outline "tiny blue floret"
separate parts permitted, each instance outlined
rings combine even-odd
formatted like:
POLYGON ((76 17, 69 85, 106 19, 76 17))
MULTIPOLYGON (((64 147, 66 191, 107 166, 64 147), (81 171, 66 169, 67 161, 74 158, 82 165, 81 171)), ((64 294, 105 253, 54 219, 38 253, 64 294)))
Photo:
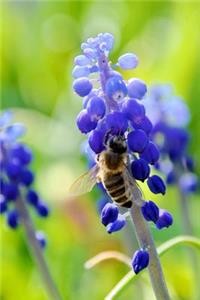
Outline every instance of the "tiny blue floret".
POLYGON ((137 274, 141 271, 148 266, 149 262, 149 254, 146 250, 140 249, 141 250, 137 250, 134 254, 132 260, 132 266, 135 273, 136 274, 137 274))

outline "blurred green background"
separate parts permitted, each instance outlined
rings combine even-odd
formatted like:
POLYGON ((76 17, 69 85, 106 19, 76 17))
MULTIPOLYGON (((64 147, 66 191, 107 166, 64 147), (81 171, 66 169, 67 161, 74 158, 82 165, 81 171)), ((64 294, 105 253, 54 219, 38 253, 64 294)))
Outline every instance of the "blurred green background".
MULTIPOLYGON (((125 78, 132 76, 145 80, 148 85, 154 82, 173 83, 177 95, 182 95, 191 109, 192 119, 189 127, 193 138, 191 144, 191 154, 195 157, 198 171, 200 170, 200 107, 199 103, 200 95, 200 2, 168 1, 153 2, 149 1, 29 1, 3 1, 1 5, 1 21, 2 69, 1 102, 2 109, 12 108, 15 114, 15 120, 25 123, 27 127, 27 134, 24 139, 33 149, 35 157, 33 168, 37 174, 35 186, 51 208, 51 216, 45 220, 39 220, 32 214, 36 226, 48 234, 48 246, 45 253, 54 277, 65 300, 103 299, 120 278, 128 271, 127 267, 118 262, 108 261, 88 271, 84 269, 84 261, 103 250, 119 250, 131 256, 134 250, 134 233, 130 229, 108 236, 100 223, 96 208, 97 191, 73 201, 67 197, 67 189, 76 177, 86 171, 86 164, 80 153, 80 145, 83 138, 78 131, 75 124, 75 117, 81 106, 81 100, 73 94, 71 73, 74 56, 79 53, 80 43, 86 38, 101 32, 110 32, 114 34, 116 41, 111 57, 113 62, 126 51, 136 53, 141 61, 137 70, 124 73, 125 78)), ((16 232, 8 229, 1 217, 1 300, 47 300, 38 272, 27 249, 22 227, 16 232)), ((179 246, 162 257, 163 267, 173 300, 193 300, 194 290, 194 276, 185 248, 179 246)), ((169 188, 165 197, 154 196, 145 190, 145 198, 154 200, 161 206, 172 212, 175 220, 174 225, 165 231, 159 232, 152 228, 153 234, 158 245, 182 232, 177 190, 169 188)), ((132 284, 118 299, 132 299, 149 300, 154 299, 149 283, 140 278, 137 283, 132 284)), ((199 194, 189 198, 195 233, 199 237, 200 227, 199 216, 200 204, 199 194)))

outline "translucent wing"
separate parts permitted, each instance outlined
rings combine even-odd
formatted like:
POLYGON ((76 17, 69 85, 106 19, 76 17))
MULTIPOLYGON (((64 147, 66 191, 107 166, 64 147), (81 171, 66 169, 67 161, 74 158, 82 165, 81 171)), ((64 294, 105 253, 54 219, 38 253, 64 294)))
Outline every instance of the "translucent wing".
POLYGON ((69 193, 73 196, 81 195, 86 193, 90 192, 96 183, 97 181, 97 175, 99 170, 99 166, 97 165, 96 165, 93 167, 87 172, 82 175, 73 183, 69 189, 69 193))
POLYGON ((128 188, 130 188, 131 192, 132 192, 133 200, 137 205, 142 206, 143 204, 143 195, 140 187, 137 183, 136 181, 131 175, 127 167, 126 167, 124 172, 124 176, 125 182, 126 183, 128 188))

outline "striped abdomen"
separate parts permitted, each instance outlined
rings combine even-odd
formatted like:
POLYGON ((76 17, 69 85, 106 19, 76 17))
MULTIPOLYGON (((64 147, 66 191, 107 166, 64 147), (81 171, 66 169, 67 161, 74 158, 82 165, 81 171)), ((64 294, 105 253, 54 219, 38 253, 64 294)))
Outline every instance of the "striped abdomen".
POLYGON ((110 195, 111 199, 119 205, 123 207, 129 208, 132 206, 131 195, 130 191, 128 190, 127 190, 123 176, 123 173, 117 173, 117 174, 106 176, 103 183, 106 190, 109 195, 110 195))

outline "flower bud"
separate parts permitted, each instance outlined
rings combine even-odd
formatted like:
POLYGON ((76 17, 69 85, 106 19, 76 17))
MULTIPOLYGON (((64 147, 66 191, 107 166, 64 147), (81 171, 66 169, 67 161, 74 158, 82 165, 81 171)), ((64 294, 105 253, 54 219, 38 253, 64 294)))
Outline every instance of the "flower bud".
POLYGON ((159 209, 157 205, 152 201, 146 201, 142 207, 141 208, 142 213, 144 217, 147 221, 151 221, 155 223, 156 223, 159 217, 159 209))
POLYGON ((196 191, 198 187, 199 181, 198 183, 198 179, 196 175, 192 173, 186 173, 182 175, 179 180, 179 185, 180 187, 182 192, 186 194, 192 193, 196 191))
POLYGON ((189 141, 189 134, 185 128, 167 127, 167 129, 165 132, 165 148, 166 150, 169 154, 171 160, 174 161, 179 160, 185 151, 189 141))
POLYGON ((30 186, 33 183, 34 179, 34 175, 32 171, 28 169, 23 169, 20 176, 20 182, 26 186, 30 186))
POLYGON ((121 134, 122 134, 127 130, 128 124, 127 120, 122 112, 118 112, 116 111, 107 115, 106 120, 107 128, 110 133, 114 135, 121 134))
POLYGON ((86 66, 75 66, 72 71, 72 76, 75 78, 80 78, 89 76, 90 72, 89 68, 86 66))
POLYGON ((101 152, 105 149, 104 141, 105 137, 105 135, 104 131, 95 129, 96 130, 94 130, 90 133, 88 142, 92 150, 97 154, 101 152))
POLYGON ((131 167, 132 174, 135 179, 140 180, 141 180, 143 183, 145 179, 148 178, 148 177, 150 173, 150 168, 148 164, 145 160, 141 159, 137 159, 132 162, 131 167))
POLYGON ((186 156, 184 160, 185 165, 188 170, 188 171, 193 172, 194 172, 194 161, 190 156, 186 156))
POLYGON ((127 94, 127 89, 125 84, 122 79, 118 76, 114 76, 110 78, 109 78, 106 83, 105 89, 106 93, 111 100, 117 101, 117 102, 122 100, 127 94))
POLYGON ((126 101, 125 100, 122 106, 122 110, 127 118, 131 121, 135 123, 139 123, 144 119, 145 115, 145 110, 144 106, 140 104, 134 99, 130 99, 126 101))
POLYGON ((88 78, 84 77, 83 78, 79 78, 74 81, 73 86, 74 91, 80 96, 82 97, 86 96, 91 92, 92 88, 92 84, 89 80, 88 78))
POLYGON ((11 210, 13 211, 9 211, 7 215, 7 222, 8 226, 9 226, 14 229, 17 228, 17 227, 19 223, 19 215, 17 211, 15 210, 11 210))
POLYGON ((17 196, 18 198, 19 191, 18 187, 15 183, 9 182, 7 183, 4 184, 3 193, 4 197, 5 195, 6 200, 16 200, 17 196))
POLYGON ((113 47, 114 43, 114 38, 112 34, 108 33, 104 33, 101 38, 102 38, 102 42, 103 40, 106 45, 106 50, 110 51, 113 47))
POLYGON ((125 226, 126 222, 126 220, 124 216, 120 214, 119 213, 117 220, 113 222, 108 224, 107 227, 107 231, 110 235, 113 232, 119 231, 120 230, 125 226))
POLYGON ((128 134, 128 145, 131 151, 140 153, 144 151, 147 146, 149 141, 148 137, 144 131, 140 129, 132 131, 128 134))
POLYGON ((142 270, 148 266, 149 262, 149 254, 146 250, 140 249, 141 250, 137 250, 134 254, 132 260, 132 264, 131 262, 134 271, 135 273, 136 274, 137 274, 142 270))
POLYGON ((22 170, 22 167, 20 161, 17 159, 12 159, 12 160, 7 163, 6 162, 5 169, 6 173, 9 178, 13 180, 15 180, 19 177, 22 170))
POLYGON ((107 203, 103 208, 101 212, 101 221, 104 226, 106 226, 110 223, 111 223, 117 220, 119 211, 117 206, 116 205, 111 203, 107 203))
POLYGON ((132 69, 136 68, 138 64, 138 59, 136 55, 132 53, 127 53, 123 55, 118 58, 118 63, 121 68, 125 70, 132 69))
POLYGON ((176 181, 176 177, 174 171, 173 170, 171 171, 167 174, 166 181, 166 183, 169 185, 174 184, 176 181))
POLYGON ((97 120, 103 118, 104 114, 105 116, 106 108, 105 103, 103 99, 99 97, 95 96, 97 97, 93 97, 88 101, 87 106, 87 110, 89 114, 92 118, 93 120, 97 120))
POLYGON ((145 82, 139 79, 135 78, 130 80, 129 80, 127 88, 128 88, 128 95, 130 98, 141 99, 143 98, 147 91, 147 88, 145 83, 143 83, 145 82))
POLYGON ((36 206, 36 209, 38 213, 41 217, 47 217, 49 214, 49 210, 47 206, 47 205, 42 202, 38 202, 36 206))
POLYGON ((152 193, 156 194, 160 193, 164 195, 166 191, 166 187, 163 181, 159 176, 155 175, 154 175, 150 177, 149 177, 147 181, 148 186, 152 193))
POLYGON ((77 124, 78 127, 81 132, 86 134, 87 133, 91 131, 96 128, 97 123, 96 121, 92 121, 91 118, 86 109, 83 109, 78 115, 76 120, 77 124))
POLYGON ((26 195, 26 198, 28 202, 34 206, 36 206, 38 203, 39 198, 38 195, 34 190, 30 189, 30 191, 29 189, 26 195))
POLYGON ((152 142, 149 142, 149 143, 145 149, 140 155, 140 157, 146 160, 147 162, 151 164, 155 164, 159 159, 160 154, 159 151, 158 147, 152 142))
POLYGON ((144 118, 138 122, 132 122, 132 125, 134 129, 142 129, 148 136, 151 133, 153 126, 151 122, 148 117, 144 116, 144 118))
POLYGON ((173 223, 173 218, 171 214, 165 210, 161 209, 159 209, 159 217, 156 223, 156 226, 159 230, 163 228, 166 228, 172 225, 173 223))
POLYGON ((22 144, 18 144, 20 143, 17 144, 12 148, 11 153, 11 157, 14 159, 20 160, 21 164, 25 165, 29 164, 32 160, 33 156, 31 150, 26 146, 22 144))
POLYGON ((88 65, 92 62, 84 55, 79 55, 75 57, 74 61, 75 65, 83 66, 88 65))

